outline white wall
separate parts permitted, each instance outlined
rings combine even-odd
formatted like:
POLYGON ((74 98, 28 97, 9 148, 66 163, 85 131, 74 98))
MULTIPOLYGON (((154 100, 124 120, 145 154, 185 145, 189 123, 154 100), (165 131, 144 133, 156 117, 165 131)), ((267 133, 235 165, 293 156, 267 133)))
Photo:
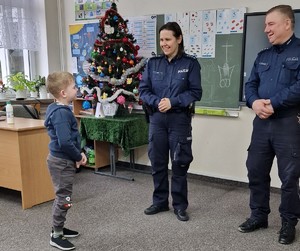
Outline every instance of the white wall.
MULTIPOLYGON (((254 115, 252 111, 246 107, 242 107, 238 118, 218 117, 196 115, 193 121, 193 146, 194 160, 191 165, 190 173, 199 174, 214 177, 247 182, 247 174, 245 164, 247 153, 247 149, 250 139, 252 128, 252 122, 254 115)), ((117 3, 118 11, 123 17, 130 16, 136 16, 152 14, 160 14, 185 11, 226 8, 241 7, 247 7, 248 12, 266 11, 272 6, 283 3, 283 1, 276 1, 246 0, 242 1, 232 0, 223 1, 217 0, 203 1, 187 0, 183 1, 179 0, 119 0, 117 3)), ((66 70, 71 71, 71 53, 68 30, 68 25, 81 22, 75 22, 74 8, 73 1, 67 0, 62 0, 65 25, 62 30, 65 30, 65 44, 63 45, 66 49, 66 70)), ((136 151, 136 163, 150 165, 147 154, 147 148, 143 147, 136 151)), ((277 176, 277 168, 275 163, 271 175, 273 187, 280 187, 280 182, 277 176)), ((289 4, 295 9, 300 9, 300 4, 299 0, 284 1, 284 3, 289 4)), ((128 160, 126 157, 121 160, 128 160)))

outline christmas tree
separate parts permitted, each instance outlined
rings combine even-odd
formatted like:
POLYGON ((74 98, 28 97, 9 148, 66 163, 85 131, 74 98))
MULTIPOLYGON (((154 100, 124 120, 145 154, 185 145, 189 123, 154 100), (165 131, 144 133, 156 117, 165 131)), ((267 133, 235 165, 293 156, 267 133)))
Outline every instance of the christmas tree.
POLYGON ((132 34, 128 33, 127 22, 129 21, 124 19, 118 14, 116 2, 112 1, 111 8, 106 11, 104 16, 99 19, 99 33, 94 45, 94 49, 89 60, 85 62, 83 68, 87 76, 83 81, 89 88, 93 88, 96 95, 94 95, 98 102, 103 103, 111 102, 115 101, 119 104, 125 106, 125 102, 139 102, 138 88, 141 77, 141 73, 146 62, 146 59, 138 56, 139 45, 135 45, 136 41, 132 34))

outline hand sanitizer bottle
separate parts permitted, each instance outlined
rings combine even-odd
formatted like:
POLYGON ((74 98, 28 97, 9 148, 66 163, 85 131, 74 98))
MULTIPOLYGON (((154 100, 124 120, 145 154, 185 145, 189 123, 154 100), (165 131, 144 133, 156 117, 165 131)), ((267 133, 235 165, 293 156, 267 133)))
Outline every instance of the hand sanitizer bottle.
POLYGON ((8 124, 14 124, 14 117, 13 110, 13 106, 12 106, 10 101, 7 101, 6 106, 6 119, 8 124))

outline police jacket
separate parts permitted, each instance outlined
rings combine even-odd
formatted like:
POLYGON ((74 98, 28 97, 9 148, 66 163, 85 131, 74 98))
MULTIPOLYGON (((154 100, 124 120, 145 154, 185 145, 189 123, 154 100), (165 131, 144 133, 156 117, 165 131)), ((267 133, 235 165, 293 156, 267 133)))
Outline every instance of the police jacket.
POLYGON ((250 76, 248 81, 245 85, 245 93, 247 106, 251 108, 254 101, 258 99, 270 99, 273 109, 279 111, 284 111, 290 108, 300 107, 300 40, 293 35, 287 42, 282 45, 275 45, 260 52, 256 59, 250 76))
POLYGON ((181 56, 174 58, 169 62, 166 56, 163 55, 151 58, 148 62, 143 73, 139 88, 140 97, 143 102, 155 109, 157 108, 159 103, 162 98, 169 98, 171 103, 172 108, 182 108, 187 107, 194 102, 201 99, 202 95, 201 78, 200 72, 201 68, 197 59, 184 53, 181 56))

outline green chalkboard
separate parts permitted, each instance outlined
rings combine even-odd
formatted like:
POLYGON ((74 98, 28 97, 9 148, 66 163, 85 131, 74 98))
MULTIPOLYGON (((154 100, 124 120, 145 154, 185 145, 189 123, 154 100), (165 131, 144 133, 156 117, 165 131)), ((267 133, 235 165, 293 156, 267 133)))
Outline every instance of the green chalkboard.
POLYGON ((242 49, 242 42, 243 34, 221 34, 216 36, 216 45, 215 58, 200 58, 198 59, 201 65, 201 76, 203 91, 203 95, 201 101, 196 103, 196 106, 202 106, 216 108, 230 108, 234 109, 239 108, 240 82, 242 49))
MULTIPOLYGON (((201 76, 203 91, 203 95, 200 102, 196 102, 196 106, 199 106, 213 108, 230 108, 235 109, 239 108, 240 90, 241 63, 242 61, 242 42, 243 36, 242 32, 237 34, 220 34, 216 35, 216 43, 215 58, 197 58, 201 66, 201 76)), ((162 53, 159 42, 159 29, 164 23, 164 15, 157 15, 157 54, 162 53)))

